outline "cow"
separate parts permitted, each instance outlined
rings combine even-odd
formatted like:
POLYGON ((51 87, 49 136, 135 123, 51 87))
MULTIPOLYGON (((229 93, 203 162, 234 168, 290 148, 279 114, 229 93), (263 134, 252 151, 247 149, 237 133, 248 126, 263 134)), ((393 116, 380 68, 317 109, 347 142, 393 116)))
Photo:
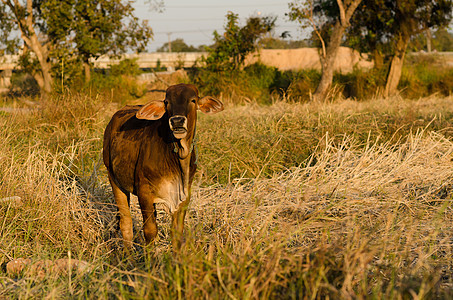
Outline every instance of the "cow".
POLYGON ((131 193, 137 196, 142 214, 144 235, 146 244, 152 243, 157 234, 156 211, 156 203, 164 203, 167 210, 172 216, 172 238, 174 247, 179 247, 183 232, 185 215, 190 199, 190 191, 197 165, 197 156, 195 151, 197 110, 210 114, 222 111, 224 107, 222 102, 210 96, 199 97, 197 88, 190 84, 178 84, 168 87, 164 100, 150 102, 144 105, 126 106, 115 113, 107 126, 104 134, 103 151, 103 160, 108 172, 108 176, 119 213, 119 225, 126 248, 132 247, 133 229, 129 206, 131 193))

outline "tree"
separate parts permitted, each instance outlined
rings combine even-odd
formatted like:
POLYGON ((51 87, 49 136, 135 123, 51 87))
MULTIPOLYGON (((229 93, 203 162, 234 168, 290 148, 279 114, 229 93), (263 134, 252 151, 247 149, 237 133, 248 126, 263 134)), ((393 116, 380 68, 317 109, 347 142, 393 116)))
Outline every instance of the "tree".
MULTIPOLYGON (((138 19, 133 14, 134 9, 129 1, 117 0, 99 0, 95 1, 79 0, 28 0, 23 4, 18 0, 1 0, 3 4, 2 10, 13 17, 2 20, 0 29, 4 34, 7 30, 7 25, 19 29, 24 43, 24 55, 31 51, 35 56, 27 55, 32 61, 36 57, 40 67, 33 75, 43 91, 47 93, 51 91, 53 79, 51 71, 53 63, 58 65, 64 60, 68 60, 76 56, 81 59, 85 67, 85 80, 90 81, 90 59, 106 54, 111 55, 118 55, 130 49, 138 51, 143 51, 152 35, 152 31, 146 22, 139 23, 138 19)), ((2 43, 12 45, 11 41, 6 42, 2 43)), ((35 66, 31 61, 28 66, 35 66)))
POLYGON ((388 9, 386 0, 372 0, 363 2, 360 4, 358 9, 360 13, 354 14, 350 21, 351 25, 347 31, 347 39, 348 45, 362 53, 369 53, 372 55, 374 62, 374 67, 377 69, 381 69, 384 65, 385 56, 390 53, 389 41, 394 40, 388 28, 389 22, 392 18, 392 10, 388 9))
MULTIPOLYGON (((19 30, 22 39, 24 43, 23 48, 23 52, 26 56, 31 49, 39 63, 39 68, 32 74, 43 92, 46 93, 51 93, 53 79, 51 73, 52 66, 49 55, 50 49, 50 41, 45 34, 46 30, 45 21, 40 17, 39 5, 38 1, 26 0, 25 3, 20 3, 19 0, 2 0, 2 11, 8 15, 8 18, 2 20, 2 27, 1 29, 3 33, 8 32, 8 30, 15 29, 19 30)), ((2 40, 9 47, 18 45, 10 40, 2 40)))
POLYGON ((214 31, 214 38, 215 44, 211 47, 207 47, 208 55, 206 61, 207 67, 213 71, 229 71, 239 69, 243 64, 247 55, 257 49, 257 41, 265 34, 269 32, 274 28, 276 19, 275 17, 251 17, 247 19, 246 24, 242 27, 239 26, 238 21, 238 15, 228 11, 227 18, 227 23, 224 28, 226 30, 222 36, 216 31, 214 31))
MULTIPOLYGON (((351 21, 352 29, 349 36, 355 37, 355 43, 364 49, 366 46, 371 52, 380 53, 381 57, 386 54, 390 56, 390 66, 388 71, 384 95, 386 97, 396 94, 399 81, 401 77, 402 69, 407 48, 411 38, 421 33, 425 33, 437 28, 442 28, 450 22, 451 18, 453 2, 449 0, 371 0, 361 3, 360 9, 361 13, 355 15, 351 21)), ((380 56, 375 54, 375 61, 379 66, 383 65, 381 60, 376 59, 380 56)))
MULTIPOLYGON (((193 46, 190 46, 185 43, 183 39, 179 38, 170 42, 172 52, 198 52, 201 50, 200 49, 193 46)), ((169 52, 169 44, 168 42, 163 44, 163 46, 157 49, 157 52, 169 52)))
POLYGON ((438 51, 453 51, 453 35, 450 31, 449 33, 445 28, 439 28, 435 33, 434 31, 433 44, 433 48, 438 51))
MULTIPOLYGON (((116 56, 130 49, 140 52, 145 50, 147 44, 152 36, 152 31, 145 20, 140 23, 137 17, 134 16, 134 9, 129 1, 115 0, 100 0, 96 1, 82 0, 69 0, 71 5, 68 9, 68 15, 55 15, 55 7, 62 4, 49 5, 53 2, 48 0, 45 9, 49 29, 60 47, 58 49, 71 49, 75 54, 81 58, 85 72, 85 82, 88 83, 91 77, 90 72, 91 68, 90 59, 96 59, 100 56, 106 54, 116 56), (62 21, 68 19, 72 20, 63 33, 60 29, 62 21)), ((63 50, 59 52, 65 54, 63 50)))
POLYGON ((312 0, 302 3, 297 0, 289 4, 290 11, 288 15, 291 20, 298 21, 304 26, 311 25, 321 44, 322 53, 320 54, 321 59, 322 73, 320 82, 313 96, 313 100, 318 101, 324 100, 332 84, 334 70, 334 66, 339 48, 341 44, 345 31, 348 27, 351 18, 361 1, 362 0, 337 0, 336 4, 330 0, 312 0), (327 23, 332 26, 329 35, 327 45, 325 44, 327 23))
POLYGON ((447 25, 451 19, 452 8, 453 4, 451 0, 439 0, 435 1, 429 0, 400 0, 395 2, 393 7, 395 14, 393 26, 391 26, 392 32, 394 32, 395 40, 393 44, 393 48, 394 54, 392 58, 383 97, 387 97, 396 94, 399 81, 401 76, 406 50, 411 37, 416 34, 425 31, 430 28, 447 25))
MULTIPOLYGON (((453 34, 449 32, 444 28, 440 28, 435 31, 433 31, 430 38, 431 42, 431 51, 438 51, 442 52, 449 51, 453 51, 453 34)), ((408 46, 408 50, 415 52, 424 50, 425 51, 430 52, 428 49, 428 36, 424 32, 412 37, 408 46)), ((431 32, 431 30, 427 30, 426 32, 431 32)))
POLYGON ((13 33, 18 31, 18 27, 14 20, 14 16, 10 12, 8 7, 2 2, 0 6, 0 55, 9 54, 14 54, 20 42, 20 38, 13 33))

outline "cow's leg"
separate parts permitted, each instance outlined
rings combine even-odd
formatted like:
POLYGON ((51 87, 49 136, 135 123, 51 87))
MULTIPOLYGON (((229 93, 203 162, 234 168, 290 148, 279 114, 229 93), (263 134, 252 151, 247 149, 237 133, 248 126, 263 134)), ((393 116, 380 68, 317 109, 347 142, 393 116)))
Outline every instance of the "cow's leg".
POLYGON ((186 213, 190 199, 187 199, 179 205, 179 207, 177 211, 172 214, 172 243, 173 247, 175 250, 180 249, 183 237, 184 223, 184 221, 186 213))
POLYGON ((132 246, 133 232, 133 225, 129 207, 130 199, 130 193, 125 193, 118 187, 113 179, 111 174, 109 172, 109 179, 117 206, 119 213, 119 222, 120 228, 124 241, 125 246, 129 248, 132 246))
POLYGON ((145 239, 146 244, 150 244, 156 238, 158 229, 156 219, 156 211, 154 203, 154 198, 155 198, 154 194, 149 191, 145 188, 141 187, 143 188, 138 192, 138 198, 143 218, 143 227, 145 239))

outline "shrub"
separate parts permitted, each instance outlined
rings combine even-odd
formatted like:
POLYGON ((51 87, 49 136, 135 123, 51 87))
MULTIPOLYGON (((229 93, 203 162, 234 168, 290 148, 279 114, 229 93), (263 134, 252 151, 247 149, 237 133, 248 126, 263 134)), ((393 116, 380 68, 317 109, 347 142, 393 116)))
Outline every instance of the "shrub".
POLYGON ((440 57, 432 55, 410 55, 407 59, 398 88, 402 91, 403 96, 410 98, 417 98, 430 95, 437 92, 446 96, 451 94, 453 90, 453 69, 446 67, 440 57))
POLYGON ((33 76, 23 72, 14 72, 11 80, 11 84, 10 89, 7 95, 13 97, 28 96, 34 96, 39 95, 40 91, 39 85, 33 77, 33 76))
POLYGON ((189 76, 192 82, 196 84, 204 94, 221 95, 231 98, 233 102, 240 102, 253 99, 263 104, 270 104, 275 95, 281 97, 289 94, 301 101, 309 99, 310 91, 313 91, 320 77, 320 73, 315 70, 297 71, 281 71, 274 67, 270 67, 260 63, 256 63, 243 68, 245 69, 226 72, 214 72, 203 68, 193 69, 189 72, 189 76))
POLYGON ((197 85, 202 93, 218 96, 223 95, 231 98, 233 102, 241 102, 245 99, 253 99, 262 103, 270 103, 270 89, 274 81, 275 75, 279 71, 275 68, 268 67, 261 64, 254 64, 241 70, 235 70, 223 72, 218 72, 203 68, 197 69, 193 69, 189 72, 189 76, 192 82, 197 85))
MULTIPOLYGON (((262 103, 271 103, 274 96, 289 98, 293 101, 302 102, 308 101, 318 85, 321 75, 320 71, 314 69, 295 71, 281 71, 274 67, 270 67, 260 63, 256 63, 239 70, 218 72, 203 68, 194 68, 189 74, 191 81, 199 86, 203 93, 215 95, 222 95, 233 99, 233 102, 240 102, 244 99, 252 99, 262 103)), ((438 57, 430 55, 420 55, 418 56, 408 56, 398 88, 404 97, 411 98, 417 98, 430 95, 437 92, 445 96, 450 95, 453 89, 453 69, 446 67, 438 57)), ((355 69, 349 74, 334 73, 333 85, 344 98, 352 98, 358 100, 365 100, 374 97, 385 87, 388 67, 384 67, 380 69, 355 69)))
POLYGON ((118 64, 112 65, 111 66, 111 70, 110 68, 111 75, 116 76, 126 75, 131 76, 137 76, 141 74, 142 72, 139 67, 137 63, 137 58, 133 59, 125 59, 121 60, 118 64))
POLYGON ((93 73, 89 86, 84 88, 91 93, 98 93, 110 97, 112 101, 118 102, 123 104, 130 100, 142 97, 146 92, 146 86, 137 82, 136 76, 142 73, 142 72, 134 59, 125 59, 116 65, 112 65, 110 71, 108 72, 97 70, 93 73))
POLYGON ((296 71, 287 71, 287 77, 290 78, 290 84, 285 92, 293 101, 304 102, 310 100, 311 93, 313 93, 317 86, 321 78, 321 74, 318 70, 312 69, 296 71))
POLYGON ((336 73, 334 77, 334 83, 335 83, 342 87, 342 93, 345 98, 352 98, 362 100, 369 99, 376 95, 379 88, 385 86, 386 74, 385 68, 381 69, 372 69, 368 70, 360 69, 354 69, 353 72, 345 74, 336 73))

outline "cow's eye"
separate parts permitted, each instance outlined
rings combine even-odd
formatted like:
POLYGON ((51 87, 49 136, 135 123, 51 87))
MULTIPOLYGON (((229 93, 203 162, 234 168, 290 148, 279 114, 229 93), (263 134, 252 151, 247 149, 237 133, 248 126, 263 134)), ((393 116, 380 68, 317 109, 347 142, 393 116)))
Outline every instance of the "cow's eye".
POLYGON ((192 103, 196 103, 196 99, 194 99, 193 98, 192 103))

